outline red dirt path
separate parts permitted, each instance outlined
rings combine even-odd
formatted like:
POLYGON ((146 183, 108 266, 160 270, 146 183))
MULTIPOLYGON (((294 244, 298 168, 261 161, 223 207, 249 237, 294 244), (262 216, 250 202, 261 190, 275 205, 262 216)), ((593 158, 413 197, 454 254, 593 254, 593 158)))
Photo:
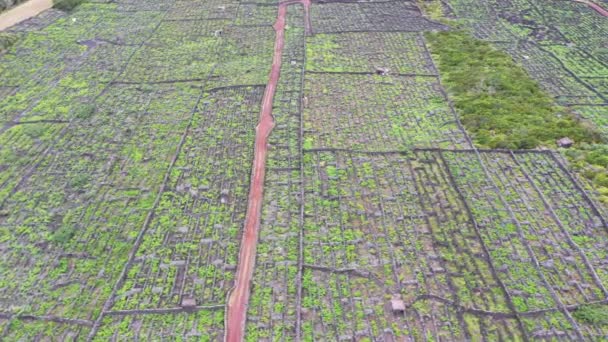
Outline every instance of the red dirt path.
POLYGON ((605 9, 598 4, 594 2, 587 0, 575 0, 575 1, 586 4, 592 8, 600 14, 606 17, 608 17, 608 10, 605 9))
POLYGON ((224 340, 228 342, 239 342, 243 340, 245 329, 247 308, 250 295, 250 285, 254 269, 259 230, 261 219, 261 210, 263 199, 263 191, 268 140, 270 134, 274 126, 274 120, 272 114, 272 108, 273 100, 279 78, 284 44, 287 6, 300 3, 305 7, 305 31, 310 34, 310 22, 308 16, 311 0, 289 0, 280 3, 278 7, 278 14, 277 19, 273 27, 276 32, 272 65, 262 102, 259 123, 256 129, 256 134, 254 146, 254 155, 249 195, 243 235, 239 255, 239 261, 235 278, 235 285, 229 294, 225 318, 225 331, 224 340))

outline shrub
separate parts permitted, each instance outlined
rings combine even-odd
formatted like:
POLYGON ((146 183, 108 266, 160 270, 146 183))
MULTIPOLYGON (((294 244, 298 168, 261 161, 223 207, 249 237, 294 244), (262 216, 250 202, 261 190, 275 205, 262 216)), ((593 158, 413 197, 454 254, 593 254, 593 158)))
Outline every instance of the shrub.
POLYGON ((79 174, 75 176, 70 180, 70 186, 75 189, 78 190, 82 190, 85 186, 89 184, 90 180, 89 176, 85 174, 79 174))
POLYGON ((70 225, 63 225, 56 231, 55 231, 51 237, 51 241, 52 241, 59 244, 65 244, 69 242, 74 236, 76 232, 74 226, 70 225))
POLYGON ((91 117, 92 117, 95 112, 96 108, 95 105, 91 104, 85 104, 87 105, 82 105, 82 106, 75 109, 75 117, 79 119, 87 119, 91 117))
MULTIPOLYGON (((481 147, 515 149, 531 149, 543 146, 555 148, 557 139, 568 137, 575 141, 574 147, 564 151, 571 163, 572 167, 592 182, 598 191, 608 187, 608 146, 595 126, 579 118, 569 109, 557 105, 552 97, 545 93, 523 68, 515 63, 509 55, 496 49, 488 43, 476 39, 462 31, 446 31, 427 34, 433 56, 437 60, 442 79, 448 90, 463 124, 471 134, 476 144, 481 147)), ((608 203, 608 196, 601 196, 599 200, 608 203)))
POLYGON ((604 305, 596 304, 598 305, 584 305, 580 307, 573 313, 573 317, 582 322, 595 325, 608 325, 608 306, 604 305))
POLYGON ((526 72, 523 68, 515 63, 509 55, 494 48, 489 43, 478 40, 463 31, 447 31, 426 34, 433 54, 436 59, 444 82, 453 97, 455 105, 465 126, 479 145, 491 148, 528 149, 543 146, 555 146, 555 140, 568 136, 576 142, 595 142, 600 140, 600 134, 589 126, 583 124, 567 109, 557 105, 526 72))
POLYGON ((0 32, 0 53, 2 53, 7 50, 12 46, 16 43, 15 42, 20 38, 17 34, 9 32, 0 32))
POLYGON ((83 0, 54 0, 53 8, 54 7, 58 9, 66 11, 70 11, 72 10, 79 5, 85 1, 83 0))

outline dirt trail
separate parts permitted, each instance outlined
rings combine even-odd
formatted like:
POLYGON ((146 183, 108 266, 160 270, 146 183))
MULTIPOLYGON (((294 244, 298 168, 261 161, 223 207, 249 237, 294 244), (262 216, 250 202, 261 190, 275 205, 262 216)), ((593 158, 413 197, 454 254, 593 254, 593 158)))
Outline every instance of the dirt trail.
POLYGON ((577 2, 583 3, 589 6, 599 13, 600 14, 606 17, 608 17, 608 10, 604 9, 603 7, 596 3, 588 0, 574 0, 577 2))
POLYGON ((4 12, 5 13, 0 14, 0 30, 3 30, 32 17, 37 15, 43 11, 48 9, 53 6, 53 0, 30 0, 4 12))
POLYGON ((310 33, 310 22, 308 18, 308 12, 310 5, 310 0, 288 0, 279 4, 277 18, 273 27, 275 31, 274 53, 269 78, 262 101, 259 123, 256 129, 256 134, 254 146, 254 155, 248 204, 240 250, 238 267, 235 277, 235 285, 228 297, 225 319, 225 331, 224 340, 228 342, 239 342, 243 340, 245 331, 247 307, 250 295, 250 285, 254 269, 259 230, 261 219, 261 210, 263 199, 263 191, 268 140, 270 134, 274 126, 272 111, 273 100, 280 74, 284 43, 287 6, 295 4, 302 4, 305 8, 305 32, 310 33))

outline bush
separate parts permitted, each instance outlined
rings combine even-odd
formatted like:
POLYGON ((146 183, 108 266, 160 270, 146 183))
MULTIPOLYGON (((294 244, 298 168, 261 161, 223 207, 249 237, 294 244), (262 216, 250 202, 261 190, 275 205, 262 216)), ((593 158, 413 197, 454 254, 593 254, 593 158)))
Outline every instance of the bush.
POLYGON ((90 178, 88 175, 84 174, 79 174, 71 178, 69 185, 73 188, 77 190, 81 190, 90 183, 90 178))
POLYGON ((595 184, 601 187, 608 187, 608 174, 604 172, 596 174, 593 180, 595 184))
POLYGON ((573 317, 582 322, 595 325, 608 325, 608 305, 584 305, 580 307, 573 313, 573 317))
POLYGON ((55 231, 51 237, 51 241, 52 241, 58 244, 63 244, 61 245, 68 243, 75 235, 76 231, 74 227, 70 225, 63 225, 56 231, 55 231))
POLYGON ((20 38, 17 34, 8 32, 0 32, 0 53, 2 53, 7 50, 12 46, 16 43, 15 42, 20 38))
POLYGON ((88 119, 92 117, 95 112, 96 108, 95 105, 91 104, 85 104, 75 109, 75 117, 79 119, 88 119))
POLYGON ((79 5, 85 1, 83 0, 54 0, 53 8, 54 7, 58 9, 66 11, 70 11, 72 10, 79 5))
MULTIPOLYGON (((564 151, 574 169, 594 184, 596 191, 608 187, 608 147, 595 126, 578 118, 571 110, 557 105, 552 97, 545 93, 535 81, 505 53, 497 50, 488 43, 476 39, 462 31, 447 31, 427 34, 433 56, 437 61, 442 78, 451 96, 463 124, 479 147, 515 149, 531 149, 543 146, 555 148, 557 139, 568 137, 575 141, 575 146, 564 151)), ((608 204, 608 196, 602 195, 599 200, 608 204)))
POLYGON ((24 124, 22 128, 23 133, 32 139, 36 139, 41 137, 42 136, 43 136, 46 130, 46 126, 41 124, 33 123, 35 124, 24 124))
POLYGON ((558 106, 550 96, 543 91, 535 81, 530 78, 523 68, 515 63, 508 54, 497 50, 488 43, 476 39, 463 31, 446 31, 427 34, 433 56, 438 60, 438 64, 443 80, 452 96, 463 123, 478 145, 491 148, 528 149, 544 145, 554 147, 557 139, 567 136, 577 142, 595 142, 600 140, 600 134, 591 127, 582 124, 568 109, 558 106))

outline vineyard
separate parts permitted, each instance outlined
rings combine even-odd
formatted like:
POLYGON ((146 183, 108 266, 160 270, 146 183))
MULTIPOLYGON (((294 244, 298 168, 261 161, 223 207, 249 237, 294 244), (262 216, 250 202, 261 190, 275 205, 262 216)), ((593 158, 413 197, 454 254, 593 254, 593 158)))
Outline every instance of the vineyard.
POLYGON ((88 0, 68 12, 52 9, 0 33, 10 44, 0 50, 0 341, 230 340, 240 326, 247 341, 329 341, 604 340, 608 338, 608 162, 605 154, 608 136, 608 19, 584 3, 566 0, 422 0, 324 1, 153 0, 88 0), (558 149, 555 145, 522 150, 494 149, 479 144, 459 114, 460 97, 453 95, 429 35, 457 28, 511 56, 559 107, 598 132, 598 141, 558 149), (270 100, 271 130, 264 152, 261 207, 258 213, 250 211, 265 103, 270 100), (246 221, 260 220, 254 245, 247 245, 246 221), (235 323, 230 312, 242 304, 247 318, 235 323), (239 285, 245 289, 247 301, 231 304, 239 285), (254 260, 251 279, 240 278, 247 261, 254 260), (274 90, 273 70, 281 71, 274 90), (242 254, 249 246, 254 255, 242 254))
POLYGON ((573 105, 584 116, 595 122, 602 131, 606 134, 605 114, 593 114, 601 111, 607 101, 606 82, 608 75, 608 56, 605 52, 605 39, 601 38, 608 31, 608 24, 605 19, 583 3, 574 1, 494 1, 457 0, 449 2, 452 13, 471 26, 473 33, 481 39, 494 42, 506 51, 552 94, 564 105, 573 105))

